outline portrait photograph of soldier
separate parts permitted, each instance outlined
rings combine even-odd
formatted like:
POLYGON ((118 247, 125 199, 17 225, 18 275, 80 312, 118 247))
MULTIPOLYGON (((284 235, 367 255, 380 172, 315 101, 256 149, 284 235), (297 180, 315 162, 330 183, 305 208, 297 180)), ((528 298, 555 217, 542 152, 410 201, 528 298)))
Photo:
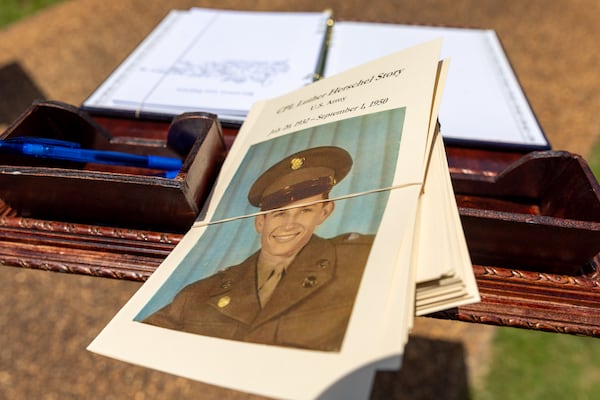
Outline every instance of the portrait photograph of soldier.
POLYGON ((404 114, 401 110, 382 113, 366 121, 361 117, 333 124, 328 130, 299 132, 255 145, 246 155, 220 204, 213 220, 229 219, 237 214, 244 217, 208 226, 203 239, 182 264, 181 271, 173 276, 136 318, 139 322, 173 330, 231 340, 330 352, 340 351, 370 252, 387 198, 385 188, 391 181, 398 149, 401 129, 380 129, 363 146, 358 141, 361 132, 382 124, 400 124, 404 114))

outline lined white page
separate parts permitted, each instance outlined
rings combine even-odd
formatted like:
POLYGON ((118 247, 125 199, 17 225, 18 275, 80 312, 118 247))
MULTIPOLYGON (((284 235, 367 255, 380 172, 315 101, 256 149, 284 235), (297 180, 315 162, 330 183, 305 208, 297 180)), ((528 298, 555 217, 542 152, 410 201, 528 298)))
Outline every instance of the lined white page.
POLYGON ((545 148, 549 145, 510 65, 495 32, 491 30, 468 29, 354 22, 335 22, 325 70, 326 77, 371 60, 423 42, 442 37, 442 58, 450 58, 450 65, 439 116, 442 134, 445 139, 545 148))

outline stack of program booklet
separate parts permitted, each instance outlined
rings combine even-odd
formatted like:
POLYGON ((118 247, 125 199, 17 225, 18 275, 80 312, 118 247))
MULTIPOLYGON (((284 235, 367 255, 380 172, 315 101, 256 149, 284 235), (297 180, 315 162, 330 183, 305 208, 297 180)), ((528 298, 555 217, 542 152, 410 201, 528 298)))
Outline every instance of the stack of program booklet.
POLYGON ((449 61, 440 59, 442 40, 433 40, 348 70, 273 99, 257 102, 251 109, 233 145, 201 215, 165 261, 88 347, 91 351, 147 367, 231 389, 277 398, 368 398, 375 371, 401 368, 403 351, 415 316, 480 300, 453 193, 437 117, 449 61))

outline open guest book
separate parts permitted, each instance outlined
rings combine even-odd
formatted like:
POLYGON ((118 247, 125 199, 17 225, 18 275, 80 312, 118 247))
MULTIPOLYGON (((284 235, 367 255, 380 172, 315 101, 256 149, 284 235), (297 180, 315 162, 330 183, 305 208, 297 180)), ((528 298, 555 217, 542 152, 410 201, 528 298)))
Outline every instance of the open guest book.
POLYGON ((330 12, 264 12, 220 10, 194 8, 187 10, 173 10, 96 90, 81 106, 94 114, 124 115, 133 118, 169 118, 182 112, 207 111, 218 115, 221 123, 239 126, 253 103, 289 92, 324 76, 330 76, 363 63, 423 42, 443 37, 442 56, 452 58, 439 116, 442 135, 446 141, 462 144, 531 149, 549 149, 549 145, 511 67, 495 32, 491 30, 417 26, 340 21, 334 23, 330 12))
POLYGON ((401 368, 402 355, 415 315, 480 301, 455 201, 437 119, 449 61, 440 61, 442 42, 439 38, 389 55, 253 105, 223 165, 210 197, 198 219, 162 264, 89 346, 89 350, 114 358, 231 389, 278 398, 368 398, 375 371, 401 368))

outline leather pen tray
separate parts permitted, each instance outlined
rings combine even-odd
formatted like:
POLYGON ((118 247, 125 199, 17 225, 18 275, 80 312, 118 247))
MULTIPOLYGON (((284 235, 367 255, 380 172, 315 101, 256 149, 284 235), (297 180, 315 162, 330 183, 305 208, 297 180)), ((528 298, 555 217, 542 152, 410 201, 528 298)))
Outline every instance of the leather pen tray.
POLYGON ((20 215, 29 218, 77 223, 90 223, 111 226, 181 232, 191 226, 206 198, 224 157, 226 151, 220 126, 214 114, 191 113, 179 115, 161 132, 140 128, 114 134, 74 107, 62 103, 45 101, 35 103, 0 136, 1 140, 29 139, 66 140, 88 150, 138 156, 167 157, 182 164, 168 179, 161 170, 134 166, 92 163, 58 159, 33 157, 0 151, 0 198, 20 215))

